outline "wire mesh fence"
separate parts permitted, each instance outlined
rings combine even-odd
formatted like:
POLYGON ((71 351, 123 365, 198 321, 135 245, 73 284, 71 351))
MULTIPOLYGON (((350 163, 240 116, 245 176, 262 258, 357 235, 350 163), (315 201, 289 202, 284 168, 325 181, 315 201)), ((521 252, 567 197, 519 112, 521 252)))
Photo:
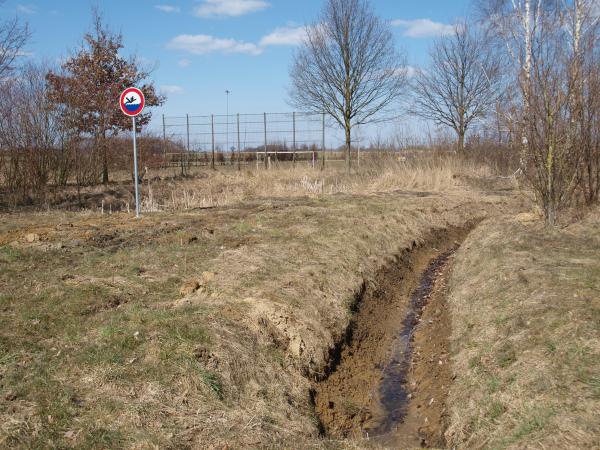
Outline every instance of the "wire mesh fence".
MULTIPOLYGON (((165 146, 165 157, 170 165, 210 165, 231 163, 246 164, 252 162, 268 164, 278 161, 292 161, 307 160, 314 164, 320 158, 325 159, 327 126, 326 114, 294 112, 288 113, 237 114, 227 115, 207 115, 201 116, 189 115, 174 117, 162 116, 163 140, 171 145, 165 146)), ((329 157, 335 157, 333 153, 329 157)))

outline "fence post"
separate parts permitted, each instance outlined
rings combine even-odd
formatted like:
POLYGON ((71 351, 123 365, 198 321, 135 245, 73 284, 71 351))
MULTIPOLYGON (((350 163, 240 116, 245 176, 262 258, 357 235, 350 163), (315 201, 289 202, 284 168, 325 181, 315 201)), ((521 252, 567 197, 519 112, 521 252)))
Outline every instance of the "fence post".
POLYGON ((267 132, 267 115, 268 114, 264 113, 264 143, 265 159, 264 164, 265 162, 265 168, 269 169, 268 168, 268 160, 267 162, 268 156, 268 151, 267 132))
POLYGON ((182 155, 181 164, 181 170, 182 176, 185 175, 186 169, 187 169, 186 164, 188 156, 189 156, 190 148, 189 119, 189 114, 186 114, 186 134, 187 138, 186 143, 186 154, 182 155))
POLYGON ((165 116, 166 115, 162 114, 163 135, 163 166, 165 170, 167 167, 167 151, 166 130, 166 125, 165 116))
POLYGON ((212 152, 211 165, 211 169, 215 170, 215 142, 214 121, 214 115, 211 115, 211 144, 212 152))
POLYGON ((322 113, 322 143, 321 147, 322 155, 322 165, 321 169, 323 170, 325 167, 325 113, 322 113))
POLYGON ((238 112, 237 117, 237 137, 238 157, 238 171, 242 170, 241 169, 241 150, 240 131, 240 116, 238 112))
POLYGON ((293 125, 293 142, 292 146, 293 152, 293 167, 295 167, 296 161, 296 113, 294 112, 292 113, 293 125))

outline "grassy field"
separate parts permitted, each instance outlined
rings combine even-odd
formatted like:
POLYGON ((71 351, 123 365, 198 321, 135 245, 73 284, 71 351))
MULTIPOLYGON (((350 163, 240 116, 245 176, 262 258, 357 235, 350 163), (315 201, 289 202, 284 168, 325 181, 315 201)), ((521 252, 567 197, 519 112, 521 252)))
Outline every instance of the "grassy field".
POLYGON ((449 444, 461 448, 600 448, 600 241, 600 213, 596 211, 580 222, 558 230, 549 230, 526 214, 485 223, 472 233, 459 252, 451 285, 450 303, 453 325, 453 360, 456 377, 450 392, 451 424, 447 432, 449 444))
MULTIPOLYGON (((328 165, 323 171, 320 167, 313 169, 307 164, 299 163, 295 169, 288 165, 271 170, 249 167, 239 171, 234 167, 220 167, 215 171, 205 168, 192 168, 190 176, 182 177, 174 170, 152 170, 147 173, 141 186, 142 209, 147 212, 182 211, 251 202, 264 197, 292 198, 308 196, 340 194, 369 194, 399 190, 442 191, 448 189, 454 190, 461 182, 455 176, 485 177, 491 175, 491 170, 486 166, 440 154, 428 153, 418 158, 414 157, 406 161, 400 160, 394 155, 373 155, 359 167, 354 167, 352 177, 347 177, 343 166, 328 165)), ((111 175, 115 181, 107 186, 98 185, 82 188, 79 193, 75 185, 48 190, 44 199, 38 207, 50 210, 87 210, 91 212, 103 212, 132 211, 135 207, 131 175, 126 171, 111 175)))
POLYGON ((0 446, 15 448, 235 448, 362 447, 364 443, 322 440, 311 396, 315 381, 322 379, 334 348, 341 341, 352 318, 354 303, 369 281, 400 252, 440 230, 487 218, 459 253, 452 286, 452 318, 456 381, 451 391, 452 419, 447 438, 460 446, 509 446, 593 443, 598 430, 591 411, 598 405, 598 310, 597 223, 592 220, 547 234, 536 221, 497 220, 512 211, 529 209, 530 202, 510 181, 493 179, 485 168, 450 160, 430 160, 418 167, 401 164, 367 170, 348 178, 335 171, 296 170, 247 173, 216 172, 191 179, 158 181, 144 190, 145 216, 139 221, 124 213, 108 214, 111 194, 104 193, 105 215, 100 215, 96 196, 85 211, 16 212, 3 215, 0 232, 0 446))
MULTIPOLYGON (((447 168, 420 182, 432 190, 398 190, 413 182, 398 172, 395 185, 390 171, 379 178, 363 177, 363 194, 309 192, 286 173, 263 175, 259 184, 248 176, 246 193, 254 186, 272 194, 236 204, 230 196, 220 192, 230 206, 151 213, 138 222, 125 214, 47 212, 6 214, 0 228, 0 442, 3 446, 112 448, 117 447, 201 447, 231 443, 249 446, 273 445, 289 436, 317 437, 318 429, 310 398, 311 382, 322 374, 331 348, 342 336, 350 318, 350 305, 366 279, 389 257, 435 228, 459 225, 511 201, 506 195, 484 196, 468 187, 447 168)), ((337 178, 346 186, 358 186, 356 179, 337 178)), ((314 185, 324 176, 319 173, 305 183, 314 185)))

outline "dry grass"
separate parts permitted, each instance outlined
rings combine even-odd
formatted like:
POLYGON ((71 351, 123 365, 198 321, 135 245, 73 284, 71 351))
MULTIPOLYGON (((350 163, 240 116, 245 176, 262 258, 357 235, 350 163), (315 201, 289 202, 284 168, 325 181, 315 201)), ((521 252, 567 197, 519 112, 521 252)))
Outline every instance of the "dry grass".
MULTIPOLYGON (((324 170, 313 168, 305 162, 299 163, 295 168, 289 163, 275 164, 271 170, 249 166, 240 171, 230 165, 211 170, 207 168, 192 168, 190 177, 179 177, 173 169, 150 171, 141 185, 142 211, 147 212, 176 211, 232 205, 243 202, 252 202, 259 198, 293 198, 340 194, 352 194, 361 195, 402 190, 436 192, 464 190, 464 180, 491 176, 491 171, 487 166, 451 155, 429 152, 423 155, 412 155, 409 159, 392 154, 373 154, 354 169, 352 176, 346 176, 342 165, 329 163, 324 170)), ((73 186, 50 188, 41 202, 31 206, 35 210, 85 210, 108 213, 133 210, 135 203, 132 183, 127 181, 128 173, 115 173, 113 178, 122 180, 106 186, 101 185, 82 188, 80 192, 73 186)))
POLYGON ((447 433, 450 444, 459 448, 600 448, 600 267, 600 214, 597 210, 581 223, 559 230, 547 230, 537 221, 523 215, 483 225, 470 236, 459 253, 454 271, 451 296, 455 369, 457 377, 450 394, 451 425, 447 433))
MULTIPOLYGON (((309 396, 312 380, 324 370, 329 350, 346 330, 354 296, 390 255, 422 238, 430 229, 456 225, 514 203, 508 196, 484 196, 461 185, 452 168, 431 172, 424 168, 418 177, 410 178, 401 169, 378 176, 359 174, 356 181, 333 174, 328 179, 322 172, 298 173, 295 179, 277 171, 249 176, 217 174, 208 181, 214 190, 211 206, 246 198, 245 202, 206 210, 149 213, 140 221, 131 220, 131 215, 57 212, 9 214, 0 227, 0 446, 15 447, 143 448, 236 446, 277 447, 281 441, 314 443, 318 430, 309 396), (335 183, 327 180, 320 193, 310 193, 317 179, 339 180, 337 189, 327 190, 335 183), (191 280, 198 291, 182 297, 179 288, 191 280), (347 194, 355 189, 367 192, 386 190, 368 195, 347 194)), ((203 180, 185 180, 191 193, 201 191, 203 180)), ((198 202, 175 206, 182 209, 202 205, 198 202)))
POLYGON ((369 159, 350 177, 345 176, 342 168, 328 166, 323 170, 310 168, 305 163, 294 169, 289 167, 266 170, 262 169, 239 172, 234 170, 204 171, 192 179, 161 182, 147 185, 143 196, 144 202, 144 209, 148 211, 189 209, 229 205, 264 197, 279 198, 291 198, 307 196, 341 194, 354 194, 361 195, 399 190, 440 192, 455 189, 461 186, 460 178, 490 176, 488 167, 454 157, 445 157, 432 155, 411 161, 404 161, 392 156, 383 156, 369 159))

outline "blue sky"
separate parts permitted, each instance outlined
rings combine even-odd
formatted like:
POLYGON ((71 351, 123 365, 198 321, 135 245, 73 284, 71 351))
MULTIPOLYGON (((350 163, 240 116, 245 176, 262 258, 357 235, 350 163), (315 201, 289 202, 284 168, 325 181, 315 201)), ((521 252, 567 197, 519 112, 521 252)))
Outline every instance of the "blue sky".
MULTIPOLYGON (((291 110, 287 103, 288 70, 294 48, 298 40, 300 26, 315 21, 323 0, 44 0, 6 0, 0 7, 0 15, 5 19, 17 14, 29 22, 33 35, 28 50, 32 58, 56 63, 79 46, 82 35, 91 27, 91 5, 98 4, 110 27, 123 33, 126 46, 125 53, 136 53, 143 61, 157 65, 152 77, 157 85, 168 97, 168 101, 157 113, 170 115, 224 113, 226 109, 225 89, 230 89, 230 112, 250 113, 259 112, 285 112, 291 110)), ((398 46, 406 52, 409 65, 415 66, 427 64, 427 50, 433 37, 448 30, 448 25, 468 15, 469 0, 372 0, 379 16, 391 21, 398 46)))

